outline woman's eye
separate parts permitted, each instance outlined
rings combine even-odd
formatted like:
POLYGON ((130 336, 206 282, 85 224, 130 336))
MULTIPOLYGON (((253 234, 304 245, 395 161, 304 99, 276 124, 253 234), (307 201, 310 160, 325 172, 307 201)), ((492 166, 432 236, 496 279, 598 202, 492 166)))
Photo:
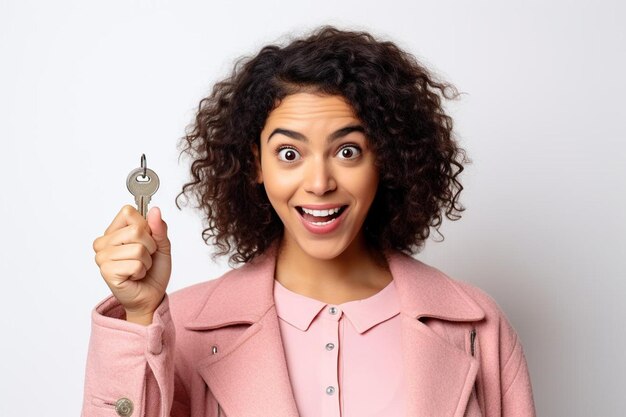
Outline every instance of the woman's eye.
POLYGON ((350 146, 344 146, 344 147, 340 149, 339 154, 342 158, 349 159, 354 159, 360 155, 361 151, 361 150, 358 146, 352 145, 348 145, 350 146))
POLYGON ((298 152, 293 148, 287 147, 282 147, 284 148, 279 148, 276 152, 276 153, 281 160, 287 162, 292 162, 297 160, 300 156, 298 152))

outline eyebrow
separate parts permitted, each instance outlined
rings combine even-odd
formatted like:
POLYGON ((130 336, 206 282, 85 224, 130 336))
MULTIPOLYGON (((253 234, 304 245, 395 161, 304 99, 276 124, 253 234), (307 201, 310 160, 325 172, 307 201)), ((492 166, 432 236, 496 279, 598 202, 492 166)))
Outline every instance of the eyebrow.
MULTIPOLYGON (((365 133, 363 126, 359 125, 349 125, 338 130, 334 132, 327 137, 327 142, 330 143, 355 131, 365 133)), ((269 142, 273 135, 278 134, 282 134, 296 140, 299 140, 308 143, 309 141, 307 137, 300 133, 292 130, 280 128, 275 128, 269 136, 267 142, 269 142)))

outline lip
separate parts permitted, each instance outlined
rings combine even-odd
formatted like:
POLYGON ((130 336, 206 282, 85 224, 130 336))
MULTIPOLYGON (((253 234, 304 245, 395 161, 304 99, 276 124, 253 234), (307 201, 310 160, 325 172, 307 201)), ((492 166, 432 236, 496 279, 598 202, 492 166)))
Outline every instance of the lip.
MULTIPOLYGON (((316 234, 327 234, 332 232, 338 228, 341 224, 347 213, 350 209, 350 205, 340 205, 340 207, 347 206, 342 212, 339 217, 335 218, 335 220, 328 224, 320 226, 309 222, 302 216, 297 208, 295 210, 303 225, 309 232, 316 234)), ((316 209, 325 209, 329 208, 338 207, 338 205, 334 205, 324 204, 326 205, 314 206, 297 206, 302 207, 316 209)))
POLYGON ((347 206, 349 204, 337 203, 325 203, 327 204, 323 204, 313 205, 314 204, 308 205, 298 205, 295 207, 302 207, 313 210, 321 210, 334 208, 339 207, 347 206))

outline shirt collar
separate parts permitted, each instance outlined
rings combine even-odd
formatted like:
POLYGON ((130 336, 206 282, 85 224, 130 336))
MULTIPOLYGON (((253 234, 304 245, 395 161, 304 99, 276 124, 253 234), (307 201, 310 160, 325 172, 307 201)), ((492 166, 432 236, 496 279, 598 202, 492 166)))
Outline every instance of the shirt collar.
MULTIPOLYGON (((184 327, 189 330, 207 330, 241 323, 252 324, 257 322, 274 307, 273 287, 278 239, 261 255, 251 260, 241 267, 229 271, 215 280, 219 282, 205 281, 180 291, 179 297, 190 297, 189 293, 198 294, 198 298, 192 301, 199 304, 184 327)), ((440 270, 402 252, 393 250, 384 252, 397 290, 401 312, 410 317, 420 319, 424 317, 430 317, 448 321, 469 322, 483 320, 485 313, 472 296, 460 285, 440 270)))
MULTIPOLYGON (((375 294, 365 299, 349 301, 335 306, 341 310, 359 333, 363 333, 378 324, 400 313, 395 283, 393 279, 388 285, 375 294)), ((278 317, 305 332, 323 308, 332 305, 294 292, 286 288, 276 280, 274 280, 274 300, 278 317)))

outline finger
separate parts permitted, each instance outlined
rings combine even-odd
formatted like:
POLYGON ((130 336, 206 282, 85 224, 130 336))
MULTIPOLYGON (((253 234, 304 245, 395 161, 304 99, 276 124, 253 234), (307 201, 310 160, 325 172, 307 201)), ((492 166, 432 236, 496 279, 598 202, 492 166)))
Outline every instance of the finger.
POLYGON ((122 228, 129 225, 134 224, 138 224, 147 227, 147 222, 135 207, 127 204, 123 206, 104 233, 106 235, 122 228))
POLYGON ((104 250, 109 246, 118 246, 136 243, 142 243, 151 255, 157 250, 157 244, 147 230, 148 227, 146 222, 146 226, 139 224, 132 224, 103 236, 100 237, 94 241, 94 249, 96 252, 104 250))
POLYGON ((111 246, 96 254, 96 262, 99 265, 109 261, 137 260, 142 262, 146 271, 152 267, 153 261, 150 254, 143 244, 136 243, 117 246, 111 246))
POLYGON ((121 261, 112 261, 104 263, 100 268, 101 274, 107 283, 117 289, 122 289, 126 285, 125 282, 129 280, 134 281, 139 280, 145 277, 147 272, 144 267, 142 262, 135 260, 125 260, 121 261))
POLYGON ((153 232, 151 236, 157 244, 157 249, 161 253, 168 255, 171 255, 171 244, 167 235, 168 227, 167 223, 162 218, 160 208, 154 206, 148 213, 147 220, 150 228, 153 232))
POLYGON ((132 259, 128 259, 123 261, 108 262, 104 263, 100 269, 103 275, 107 277, 106 281, 118 288, 123 285, 124 281, 129 280, 134 281, 139 280, 145 277, 148 271, 144 267, 142 262, 132 259))

